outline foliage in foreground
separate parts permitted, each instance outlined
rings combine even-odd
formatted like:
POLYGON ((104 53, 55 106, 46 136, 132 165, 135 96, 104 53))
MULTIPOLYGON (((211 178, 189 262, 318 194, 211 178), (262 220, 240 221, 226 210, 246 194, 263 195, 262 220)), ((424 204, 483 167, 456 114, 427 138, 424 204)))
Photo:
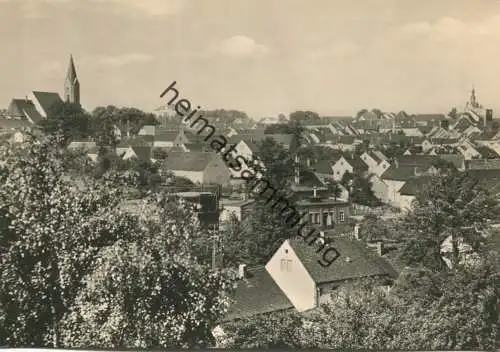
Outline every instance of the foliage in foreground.
POLYGON ((190 242, 191 238, 201 236, 195 214, 185 206, 169 199, 146 199, 142 211, 143 217, 124 211, 121 206, 124 199, 119 187, 108 176, 98 180, 81 178, 78 183, 70 182, 65 175, 65 158, 56 141, 31 139, 22 146, 7 146, 1 150, 0 157, 5 163, 0 171, 0 344, 10 346, 64 347, 137 348, 202 346, 209 344, 214 323, 226 309, 227 301, 225 293, 229 280, 225 273, 213 273, 193 255, 190 242))
POLYGON ((226 333, 225 346, 231 348, 266 348, 277 347, 308 348, 375 349, 448 350, 455 349, 482 350, 493 349, 500 339, 500 275, 498 270, 486 262, 472 269, 462 270, 452 274, 434 273, 426 270, 407 273, 399 279, 391 294, 358 287, 341 295, 337 296, 333 302, 323 306, 318 311, 306 316, 295 312, 290 312, 256 317, 227 324, 224 328, 226 333))

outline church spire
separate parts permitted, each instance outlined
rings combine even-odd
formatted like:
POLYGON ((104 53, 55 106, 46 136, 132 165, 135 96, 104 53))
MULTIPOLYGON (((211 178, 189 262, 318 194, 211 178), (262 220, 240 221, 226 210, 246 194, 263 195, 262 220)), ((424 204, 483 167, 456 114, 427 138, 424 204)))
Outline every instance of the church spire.
POLYGON ((64 87, 65 97, 66 102, 74 103, 80 105, 80 88, 72 55, 70 55, 70 60, 64 87))
POLYGON ((479 106, 479 104, 476 97, 474 85, 473 84, 471 94, 469 102, 470 107, 473 108, 478 108, 479 106))

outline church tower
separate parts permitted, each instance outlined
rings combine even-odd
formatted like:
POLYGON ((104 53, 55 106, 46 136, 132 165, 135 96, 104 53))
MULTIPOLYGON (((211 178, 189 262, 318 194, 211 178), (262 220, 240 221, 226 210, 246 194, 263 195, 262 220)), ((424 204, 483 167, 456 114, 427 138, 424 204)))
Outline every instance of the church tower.
POLYGON ((70 55, 70 60, 66 78, 64 86, 64 91, 65 101, 70 103, 74 103, 80 105, 80 87, 76 72, 72 55, 70 55))
POLYGON ((472 87, 471 95, 469 99, 469 101, 466 106, 470 108, 471 108, 475 109, 480 108, 480 104, 478 103, 477 98, 476 96, 474 87, 472 87))

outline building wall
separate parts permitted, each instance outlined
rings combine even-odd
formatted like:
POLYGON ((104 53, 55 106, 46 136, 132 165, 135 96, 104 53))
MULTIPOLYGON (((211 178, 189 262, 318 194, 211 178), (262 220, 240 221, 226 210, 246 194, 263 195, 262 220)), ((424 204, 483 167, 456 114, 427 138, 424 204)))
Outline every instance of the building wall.
POLYGON ((145 125, 139 130, 138 135, 155 135, 155 126, 153 125, 145 125))
POLYGON ((222 211, 220 215, 220 221, 227 221, 231 219, 231 215, 234 214, 239 221, 241 221, 242 215, 242 210, 241 206, 224 205, 222 211))
POLYGON ((370 180, 372 184, 372 189, 374 193, 375 196, 385 203, 389 202, 389 196, 388 191, 389 189, 386 183, 382 180, 381 180, 379 176, 375 175, 373 175, 370 179, 370 180))
POLYGON ((390 167, 390 163, 388 161, 384 160, 385 161, 380 162, 374 170, 374 174, 378 175, 376 176, 380 176, 390 167))
POLYGON ((169 141, 155 140, 153 143, 153 147, 173 147, 174 145, 174 141, 169 141))
POLYGON ((317 307, 317 292, 315 283, 295 253, 287 240, 286 240, 265 266, 267 271, 294 306, 300 312, 317 307))
POLYGON ((384 180, 383 178, 384 183, 386 183, 388 187, 388 202, 393 205, 399 207, 399 206, 401 202, 399 191, 401 188, 406 182, 406 181, 384 180))
POLYGON ((353 173, 353 169, 351 165, 348 163, 346 159, 342 157, 334 164, 332 168, 333 172, 333 177, 335 181, 340 181, 346 172, 348 172, 353 173))
POLYGON ((204 171, 203 181, 202 182, 206 184, 213 184, 228 185, 230 181, 231 175, 230 170, 221 158, 217 156, 215 156, 212 161, 210 161, 204 171))
POLYGON ((410 211, 412 207, 412 202, 415 200, 415 196, 409 195, 399 195, 400 207, 403 211, 410 211))
POLYGON ((369 154, 365 152, 360 156, 361 160, 367 164, 369 173, 374 173, 376 168, 378 164, 377 163, 369 154))

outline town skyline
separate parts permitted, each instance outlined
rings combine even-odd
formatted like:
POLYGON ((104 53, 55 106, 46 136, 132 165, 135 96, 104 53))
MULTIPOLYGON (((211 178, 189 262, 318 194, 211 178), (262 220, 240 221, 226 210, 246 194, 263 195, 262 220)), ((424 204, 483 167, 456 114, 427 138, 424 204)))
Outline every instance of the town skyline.
POLYGON ((392 0, 381 1, 376 4, 361 0, 353 4, 343 1, 287 2, 287 11, 282 11, 282 2, 245 1, 230 2, 219 0, 209 2, 179 1, 134 1, 90 0, 78 2, 71 0, 1 0, 0 42, 6 51, 0 60, 4 79, 11 83, 0 88, 0 106, 5 109, 12 97, 24 98, 32 90, 63 92, 61 80, 65 75, 70 54, 74 57, 82 92, 82 104, 88 111, 99 105, 133 106, 150 111, 162 104, 159 96, 167 83, 176 80, 184 91, 204 109, 238 109, 255 118, 312 109, 322 115, 353 115, 362 108, 396 112, 402 110, 412 113, 443 113, 465 104, 474 85, 480 103, 497 111, 500 106, 496 97, 497 83, 491 80, 491 73, 497 70, 495 39, 500 35, 500 6, 498 1, 477 1, 405 2, 404 6, 392 0), (123 35, 122 27, 127 27, 127 36, 123 35), (156 40, 143 40, 155 36, 156 40))

